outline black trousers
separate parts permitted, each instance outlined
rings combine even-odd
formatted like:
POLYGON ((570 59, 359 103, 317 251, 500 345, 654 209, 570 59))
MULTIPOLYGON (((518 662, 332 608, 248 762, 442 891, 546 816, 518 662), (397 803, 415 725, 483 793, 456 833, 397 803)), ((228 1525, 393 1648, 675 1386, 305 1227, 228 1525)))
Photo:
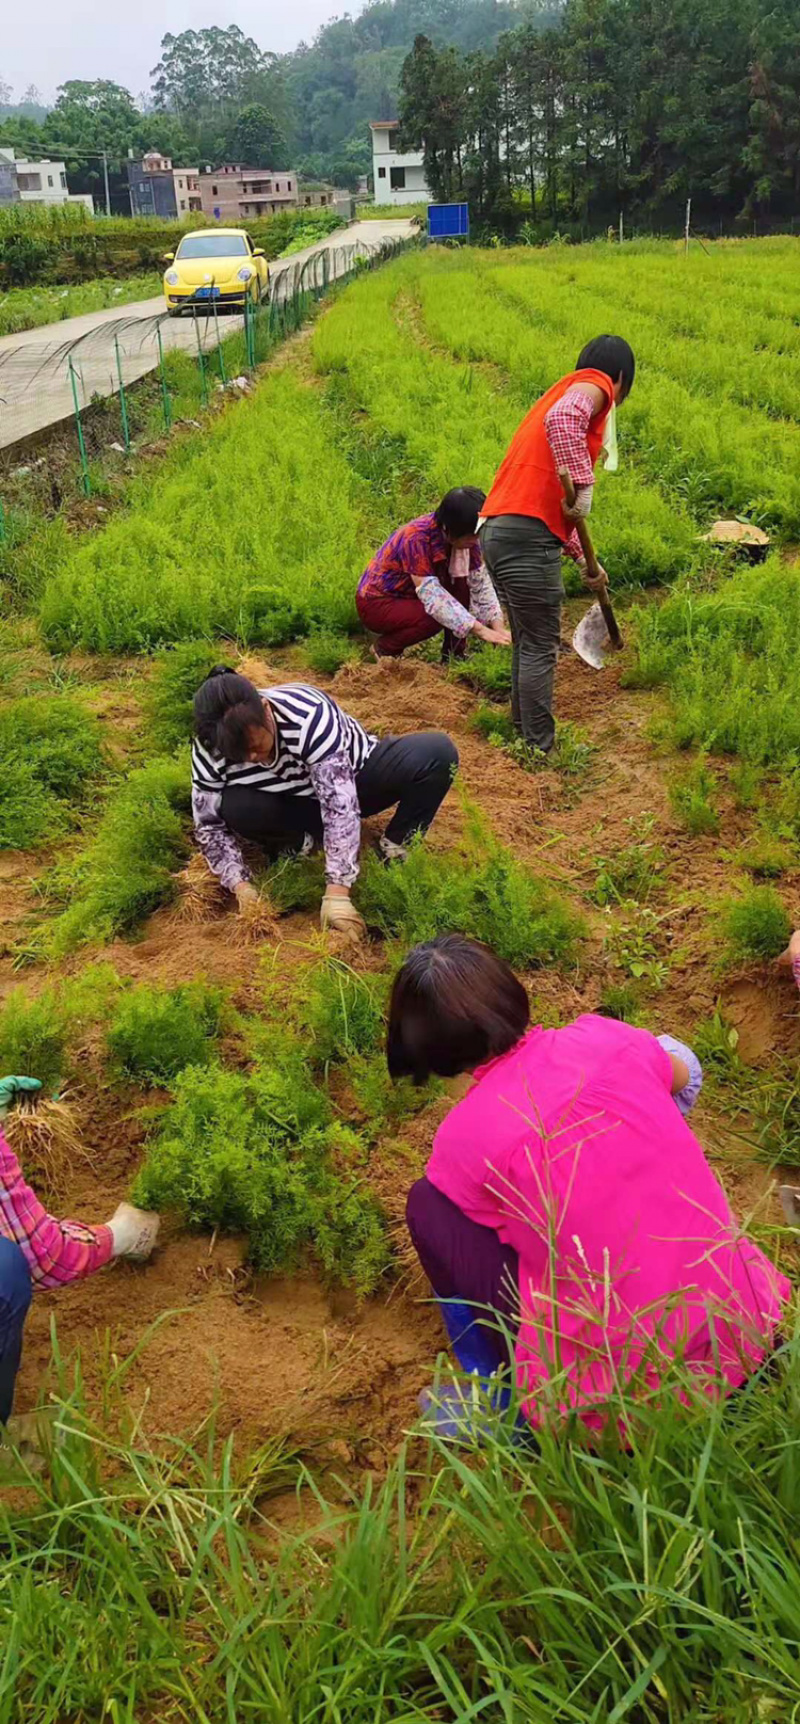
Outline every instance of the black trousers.
MULTIPOLYGON (((458 751, 446 733, 428 732, 382 738, 355 779, 362 816, 369 817, 397 805, 385 836, 394 843, 403 844, 414 834, 428 829, 450 787, 458 761, 458 751)), ((299 844, 306 833, 321 840, 323 831, 320 807, 316 797, 266 792, 242 786, 228 786, 222 794, 221 817, 231 830, 275 854, 295 843, 299 844)))

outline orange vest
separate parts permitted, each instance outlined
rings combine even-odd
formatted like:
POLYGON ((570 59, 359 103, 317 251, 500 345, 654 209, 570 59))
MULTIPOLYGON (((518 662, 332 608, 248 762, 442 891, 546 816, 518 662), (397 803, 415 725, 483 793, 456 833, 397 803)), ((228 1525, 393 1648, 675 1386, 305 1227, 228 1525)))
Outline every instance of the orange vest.
POLYGON ((585 369, 568 375, 555 384, 536 402, 519 427, 497 474, 481 513, 486 518, 507 515, 531 516, 543 521, 556 536, 565 542, 573 530, 562 511, 563 492, 543 422, 549 410, 572 386, 583 382, 594 384, 607 395, 607 406, 596 414, 589 426, 586 442, 594 465, 602 445, 605 423, 613 401, 613 384, 607 375, 593 369, 585 369))

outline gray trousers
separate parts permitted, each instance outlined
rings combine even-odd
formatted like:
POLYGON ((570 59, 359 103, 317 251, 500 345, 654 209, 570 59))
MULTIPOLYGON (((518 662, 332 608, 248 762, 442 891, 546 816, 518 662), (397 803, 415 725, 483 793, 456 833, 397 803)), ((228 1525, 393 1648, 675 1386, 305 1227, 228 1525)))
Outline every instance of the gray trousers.
POLYGON ((510 515, 490 518, 481 529, 480 540, 484 561, 500 600, 506 610, 513 643, 512 666, 512 717, 515 725, 530 746, 549 753, 554 741, 553 691, 560 636, 561 605, 564 591, 561 563, 562 543, 540 519, 510 515))

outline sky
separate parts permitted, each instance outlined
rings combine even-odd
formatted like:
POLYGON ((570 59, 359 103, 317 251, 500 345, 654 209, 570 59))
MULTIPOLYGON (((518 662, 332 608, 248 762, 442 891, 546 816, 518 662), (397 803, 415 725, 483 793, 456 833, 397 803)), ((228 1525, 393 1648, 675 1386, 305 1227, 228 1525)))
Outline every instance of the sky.
POLYGON ((159 44, 165 33, 235 23, 265 51, 284 52, 311 38, 318 27, 338 11, 349 9, 333 0, 265 0, 178 0, 136 0, 135 5, 103 0, 37 0, 34 29, 27 8, 19 5, 6 7, 0 39, 0 81, 11 84, 17 101, 31 84, 36 86, 46 102, 54 99, 57 86, 68 79, 108 78, 127 87, 135 97, 149 87, 149 75, 159 58, 159 44))

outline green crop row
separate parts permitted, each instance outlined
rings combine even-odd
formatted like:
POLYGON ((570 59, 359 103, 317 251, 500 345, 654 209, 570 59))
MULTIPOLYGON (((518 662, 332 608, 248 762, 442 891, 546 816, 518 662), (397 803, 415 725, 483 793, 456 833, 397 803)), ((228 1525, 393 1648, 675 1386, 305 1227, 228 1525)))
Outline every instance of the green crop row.
POLYGON ((254 396, 217 421, 201 444, 193 439, 173 446, 156 485, 141 482, 133 492, 129 510, 100 533, 66 545, 64 563, 46 584, 39 614, 45 639, 53 651, 82 646, 94 651, 138 652, 198 634, 230 634, 242 640, 281 644, 323 624, 345 631, 355 625, 354 588, 374 544, 368 518, 376 506, 336 445, 336 426, 318 395, 287 367, 265 377, 254 396))
MULTIPOLYGON (((483 289, 470 254, 410 254, 388 269, 363 280, 337 302, 313 332, 314 356, 319 369, 347 384, 353 403, 368 411, 369 418, 405 445, 407 463, 427 474, 432 499, 453 485, 471 483, 487 489, 526 407, 575 357, 560 340, 531 340, 526 349, 532 363, 524 374, 516 358, 506 352, 511 380, 470 362, 487 354, 487 345, 503 339, 500 311, 483 289), (417 309, 418 295, 422 298, 424 325, 417 309)), ((684 513, 673 508, 637 473, 625 468, 620 474, 600 480, 604 554, 617 582, 633 584, 673 579, 696 554, 692 524, 684 513)), ((505 324, 513 331, 515 319, 509 313, 505 324)))

